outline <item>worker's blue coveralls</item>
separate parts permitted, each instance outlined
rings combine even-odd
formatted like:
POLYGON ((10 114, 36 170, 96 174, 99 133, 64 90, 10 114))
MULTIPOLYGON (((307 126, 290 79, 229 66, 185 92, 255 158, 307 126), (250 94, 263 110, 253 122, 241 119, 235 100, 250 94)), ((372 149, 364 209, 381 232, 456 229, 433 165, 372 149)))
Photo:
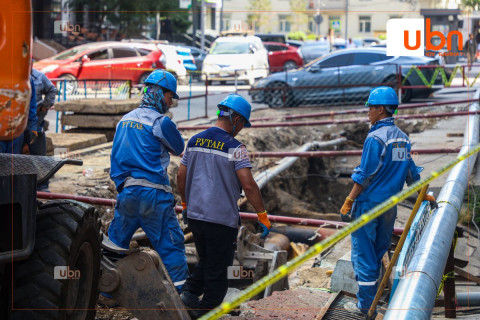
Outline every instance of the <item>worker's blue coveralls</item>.
MULTIPOLYGON (((36 93, 35 88, 34 81, 31 76, 30 78, 31 92, 31 96, 29 110, 27 126, 26 130, 31 130, 35 131, 37 127, 37 120, 38 122, 37 114, 36 93)), ((0 141, 0 153, 6 153, 21 154, 24 140, 24 135, 23 132, 20 136, 12 140, 0 141)))
MULTIPOLYGON (((423 169, 416 166, 410 155, 411 146, 407 135, 395 126, 393 117, 389 117, 376 122, 371 128, 364 144, 361 162, 352 175, 352 180, 362 186, 362 191, 355 201, 352 208, 352 219, 355 219, 398 192, 403 188, 405 181, 409 185, 420 179, 419 172, 423 169)), ((357 295, 358 301, 358 306, 363 312, 367 313, 377 292, 377 281, 383 256, 390 246, 396 215, 396 206, 351 235, 352 253, 351 257, 355 275, 359 288, 357 295)))
POLYGON ((117 126, 112 148, 110 176, 115 183, 118 192, 115 213, 108 232, 109 238, 120 247, 129 248, 130 241, 137 228, 142 227, 155 249, 159 254, 177 290, 181 289, 188 275, 183 233, 180 227, 174 211, 174 197, 171 190, 167 170, 170 160, 169 152, 175 155, 180 155, 184 148, 184 141, 174 123, 167 117, 157 111, 152 107, 140 107, 125 115, 117 126))

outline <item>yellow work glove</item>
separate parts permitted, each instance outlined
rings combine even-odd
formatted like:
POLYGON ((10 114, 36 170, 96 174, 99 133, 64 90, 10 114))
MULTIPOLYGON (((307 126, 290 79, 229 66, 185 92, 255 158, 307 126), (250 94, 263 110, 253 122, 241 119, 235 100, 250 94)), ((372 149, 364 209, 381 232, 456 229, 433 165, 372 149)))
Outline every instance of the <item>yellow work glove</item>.
POLYGON ((341 217, 342 221, 346 222, 350 222, 351 220, 351 216, 350 218, 351 211, 354 201, 354 200, 348 197, 346 197, 346 199, 341 209, 340 208, 341 217))
POLYGON ((259 223, 263 230, 263 232, 261 235, 261 237, 262 239, 266 237, 269 233, 269 229, 271 228, 271 224, 269 220, 267 215, 267 211, 265 210, 264 212, 258 213, 257 214, 259 223))

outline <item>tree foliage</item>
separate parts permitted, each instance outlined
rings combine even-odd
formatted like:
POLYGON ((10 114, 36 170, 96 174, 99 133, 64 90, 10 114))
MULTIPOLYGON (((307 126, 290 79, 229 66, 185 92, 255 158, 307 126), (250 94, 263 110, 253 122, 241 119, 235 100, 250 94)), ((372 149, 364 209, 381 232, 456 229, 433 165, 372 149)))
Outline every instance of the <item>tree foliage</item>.
MULTIPOLYGON (((101 27, 110 26, 116 27, 119 31, 124 33, 128 36, 137 36, 148 27, 154 24, 156 14, 159 13, 162 18, 169 16, 172 21, 174 33, 182 33, 186 31, 190 25, 188 18, 188 10, 179 9, 179 1, 142 0, 141 1, 123 0, 70 0, 70 8, 75 11, 87 11, 93 23, 91 27, 98 30, 90 30, 100 32, 101 27)), ((82 13, 76 15, 81 19, 82 13)))
POLYGON ((462 4, 465 8, 470 9, 473 11, 478 11, 480 7, 480 0, 462 0, 462 4))
POLYGON ((272 7, 271 0, 249 0, 249 4, 248 9, 256 12, 249 15, 247 19, 249 26, 257 26, 260 32, 270 32, 272 29, 271 21, 272 19, 272 12, 271 14, 272 7))
POLYGON ((290 0, 290 8, 292 12, 292 14, 288 19, 291 25, 291 30, 294 31, 302 31, 306 26, 308 22, 308 16, 305 12, 307 5, 307 1, 305 0, 290 0))

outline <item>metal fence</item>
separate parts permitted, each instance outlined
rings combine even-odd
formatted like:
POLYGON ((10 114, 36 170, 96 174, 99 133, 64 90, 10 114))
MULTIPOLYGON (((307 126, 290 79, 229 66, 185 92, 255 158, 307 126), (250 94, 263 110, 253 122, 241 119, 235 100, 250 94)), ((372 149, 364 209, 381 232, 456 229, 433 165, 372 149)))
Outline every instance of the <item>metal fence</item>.
POLYGON ((74 80, 63 78, 61 79, 52 79, 52 81, 55 85, 57 89, 57 101, 61 101, 85 99, 101 99, 120 100, 129 99, 131 96, 131 90, 132 88, 130 80, 106 80, 102 79, 82 80, 74 80))

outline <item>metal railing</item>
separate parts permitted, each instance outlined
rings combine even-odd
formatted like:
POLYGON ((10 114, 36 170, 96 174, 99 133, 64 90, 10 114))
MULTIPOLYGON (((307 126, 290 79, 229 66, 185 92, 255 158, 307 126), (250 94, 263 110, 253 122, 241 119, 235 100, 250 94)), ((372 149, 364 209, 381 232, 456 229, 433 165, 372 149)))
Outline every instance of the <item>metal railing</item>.
POLYGON ((120 100, 129 99, 131 96, 131 90, 132 86, 130 80, 116 80, 102 79, 80 80, 73 80, 65 78, 58 79, 52 79, 52 81, 55 85, 57 89, 57 101, 61 101, 85 99, 101 99, 120 100))

